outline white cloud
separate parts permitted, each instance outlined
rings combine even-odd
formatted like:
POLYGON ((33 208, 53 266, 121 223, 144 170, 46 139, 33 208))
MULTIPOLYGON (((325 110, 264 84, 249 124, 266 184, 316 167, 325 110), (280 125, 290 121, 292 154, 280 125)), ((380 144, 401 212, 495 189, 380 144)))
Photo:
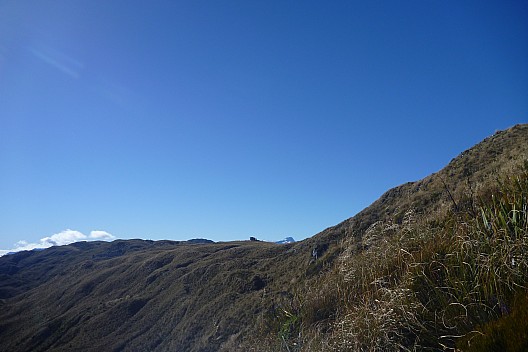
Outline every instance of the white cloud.
POLYGON ((109 233, 105 231, 99 230, 94 230, 96 231, 91 231, 89 238, 95 240, 114 240, 115 238, 115 236, 114 236, 109 233))
POLYGON ((17 242, 12 249, 6 250, 0 250, 0 257, 10 252, 16 252, 26 250, 31 250, 37 248, 48 248, 52 246, 68 245, 75 242, 84 241, 93 241, 97 240, 110 241, 116 239, 116 237, 105 231, 99 230, 91 231, 89 235, 87 235, 75 230, 67 229, 51 236, 42 238, 36 243, 32 243, 22 240, 17 242))
POLYGON ((78 231, 68 229, 59 233, 53 235, 49 237, 42 238, 39 243, 45 244, 50 246, 59 245, 66 245, 75 242, 87 239, 87 236, 82 233, 78 231))

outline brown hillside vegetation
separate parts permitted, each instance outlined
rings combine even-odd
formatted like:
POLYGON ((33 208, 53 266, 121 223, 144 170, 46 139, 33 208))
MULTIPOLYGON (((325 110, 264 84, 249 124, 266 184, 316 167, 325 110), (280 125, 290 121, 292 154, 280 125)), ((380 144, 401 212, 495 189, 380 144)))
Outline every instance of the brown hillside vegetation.
POLYGON ((405 184, 390 190, 359 214, 302 242, 283 245, 254 241, 215 243, 127 240, 81 243, 0 257, 0 351, 261 351, 442 350, 446 348, 476 350, 524 350, 527 337, 516 329, 525 316, 528 303, 525 287, 528 270, 525 254, 528 249, 527 215, 528 175, 521 167, 528 158, 528 125, 517 125, 505 131, 498 132, 452 160, 444 169, 419 181, 405 184), (503 341, 508 334, 516 337, 503 341))
POLYGON ((2 258, 2 307, 0 315, 0 349, 12 351, 79 350, 103 350, 217 351, 223 343, 248 331, 248 326, 266 307, 273 299, 273 295, 287 295, 290 285, 288 275, 280 275, 290 270, 285 265, 293 252, 290 245, 278 245, 262 242, 241 242, 198 244, 130 240, 111 242, 79 243, 37 252, 26 252, 2 258))

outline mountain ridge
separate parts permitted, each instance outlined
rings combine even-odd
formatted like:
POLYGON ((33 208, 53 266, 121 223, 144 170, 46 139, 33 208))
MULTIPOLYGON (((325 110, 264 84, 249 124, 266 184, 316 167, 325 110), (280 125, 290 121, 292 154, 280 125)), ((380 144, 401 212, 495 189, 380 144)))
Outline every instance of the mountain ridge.
POLYGON ((352 242, 359 252, 366 247, 363 237, 368 228, 378 221, 402 222, 404 214, 411 209, 426 217, 438 213, 444 213, 458 207, 468 191, 476 193, 490 184, 498 174, 514 168, 528 158, 528 125, 517 125, 504 131, 498 132, 452 159, 446 167, 420 180, 403 184, 387 191, 377 200, 354 216, 307 239, 296 243, 278 244, 256 241, 243 241, 212 243, 183 243, 172 241, 119 240, 111 242, 95 242, 77 243, 36 252, 21 253, 0 257, 0 349, 14 351, 94 351, 98 350, 127 351, 145 350, 160 351, 176 350, 203 351, 234 350, 277 312, 282 301, 291 299, 301 283, 307 283, 324 274, 342 252, 342 241, 352 242))
POLYGON ((490 177, 496 177, 499 173, 511 171, 522 162, 527 159, 528 151, 528 124, 519 124, 505 130, 497 131, 474 146, 464 151, 454 158, 442 169, 416 181, 410 182, 394 187, 383 193, 377 200, 354 216, 343 221, 318 233, 313 237, 321 237, 320 242, 328 241, 337 242, 343 237, 350 234, 360 235, 373 223, 383 218, 394 217, 401 220, 402 215, 411 208, 422 208, 426 205, 434 204, 434 211, 445 211, 452 202, 451 197, 460 197, 468 190, 467 181, 472 184, 472 191, 476 192, 490 183, 490 177), (485 146, 489 153, 479 152, 485 146), (470 159, 470 163, 464 164, 466 159, 470 159), (478 160, 474 161, 475 156, 478 160))

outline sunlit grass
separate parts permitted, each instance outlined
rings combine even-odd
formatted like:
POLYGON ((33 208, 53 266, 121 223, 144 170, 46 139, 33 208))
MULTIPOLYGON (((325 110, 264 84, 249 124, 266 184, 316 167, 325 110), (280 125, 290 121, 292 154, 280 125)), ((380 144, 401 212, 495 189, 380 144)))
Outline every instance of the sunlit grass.
MULTIPOLYGON (((462 209, 457 209, 437 219, 408 210, 399 222, 375 222, 365 233, 359 246, 355 238, 342 243, 342 253, 335 265, 296 294, 284 314, 276 316, 281 349, 291 351, 331 350, 338 351, 394 351, 471 349, 478 345, 480 350, 491 350, 503 341, 498 338, 504 329, 512 329, 514 320, 518 331, 527 331, 528 322, 519 318, 526 307, 526 285, 528 277, 528 173, 527 168, 515 175, 501 178, 496 185, 485 189, 462 209)), ((524 347, 522 336, 512 334, 510 344, 524 347)))

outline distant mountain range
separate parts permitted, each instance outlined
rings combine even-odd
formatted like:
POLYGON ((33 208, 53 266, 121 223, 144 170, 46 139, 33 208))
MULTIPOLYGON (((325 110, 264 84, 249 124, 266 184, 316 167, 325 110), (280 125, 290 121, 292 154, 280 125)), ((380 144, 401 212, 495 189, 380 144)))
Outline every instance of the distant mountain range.
MULTIPOLYGON (((419 181, 407 183, 389 190, 370 206, 353 217, 297 243, 290 236, 276 243, 260 241, 215 242, 200 239, 185 241, 118 240, 111 242, 82 242, 40 250, 26 251, 0 257, 0 351, 181 351, 192 352, 233 351, 318 351, 322 350, 353 351, 354 326, 334 324, 336 318, 347 306, 335 306, 336 299, 349 291, 338 292, 332 275, 337 275, 336 265, 356 256, 362 256, 368 265, 364 271, 374 270, 381 260, 393 258, 382 280, 367 282, 354 293, 374 287, 380 299, 397 300, 406 290, 389 291, 387 287, 399 278, 407 253, 397 251, 370 258, 379 244, 400 226, 456 211, 465 204, 471 206, 466 193, 488 190, 500 175, 506 175, 528 159, 528 125, 520 125, 497 133, 456 157, 443 169, 419 181), (331 336, 345 336, 348 340, 333 341, 331 336)), ((381 301, 360 307, 375 309, 376 315, 349 314, 346 318, 363 317, 367 323, 374 321, 381 326, 402 321, 393 319, 397 311, 382 309, 381 301), (371 320, 379 316, 384 320, 371 320)), ((465 315, 470 308, 452 305, 450 310, 461 313, 457 323, 466 324, 465 315)), ((399 344, 416 341, 396 330, 389 338, 408 337, 399 344)), ((425 267, 441 279, 442 265, 425 267)), ((350 296, 351 302, 367 302, 368 297, 350 296)), ((353 267, 348 278, 350 285, 355 285, 353 267)), ((439 323, 431 328, 444 328, 438 315, 439 323)), ((403 345, 395 345, 390 350, 398 350, 403 345)), ((420 232, 407 234, 419 238, 420 232)), ((443 259, 439 252, 435 263, 443 259)), ((417 288, 426 283, 414 282, 417 288)), ((425 294, 424 299, 435 299, 425 294)))
POLYGON ((293 237, 287 237, 279 241, 274 242, 278 244, 283 244, 294 243, 296 242, 293 237))
MULTIPOLYGON (((41 251, 47 248, 33 248, 28 250, 27 249, 22 251, 41 251)), ((19 252, 21 251, 10 251, 12 252, 8 252, 2 255, 11 255, 19 252)))

